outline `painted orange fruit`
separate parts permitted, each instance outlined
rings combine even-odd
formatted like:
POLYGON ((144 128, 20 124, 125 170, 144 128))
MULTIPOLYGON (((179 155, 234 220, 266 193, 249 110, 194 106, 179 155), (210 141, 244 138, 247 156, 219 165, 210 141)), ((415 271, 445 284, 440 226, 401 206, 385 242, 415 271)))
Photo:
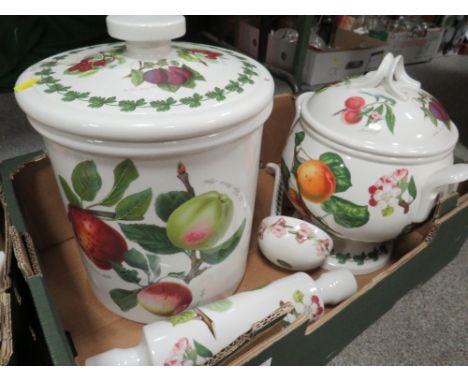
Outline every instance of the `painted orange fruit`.
POLYGON ((307 160, 300 165, 297 170, 297 182, 302 196, 306 199, 315 203, 321 203, 327 200, 335 191, 336 183, 334 175, 327 165, 323 162, 319 160, 307 160))

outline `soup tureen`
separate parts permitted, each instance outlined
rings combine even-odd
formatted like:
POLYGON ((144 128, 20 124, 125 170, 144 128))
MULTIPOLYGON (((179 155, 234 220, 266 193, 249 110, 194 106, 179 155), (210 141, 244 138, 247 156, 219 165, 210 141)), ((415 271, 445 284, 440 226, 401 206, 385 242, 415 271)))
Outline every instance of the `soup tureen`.
POLYGON ((289 198, 299 213, 324 226, 334 236, 335 250, 328 258, 326 268, 349 267, 355 274, 372 272, 384 265, 391 250, 391 241, 407 229, 412 223, 422 222, 428 217, 438 194, 449 185, 468 179, 468 164, 454 164, 453 150, 458 139, 457 129, 440 103, 420 87, 420 83, 410 78, 405 71, 402 58, 387 54, 379 69, 364 76, 350 79, 323 88, 315 93, 303 93, 297 100, 297 114, 283 155, 282 174, 289 198))
POLYGON ((221 48, 170 41, 185 34, 185 19, 177 16, 110 16, 107 20, 109 35, 126 42, 88 47, 53 56, 27 69, 17 81, 16 98, 32 125, 44 138, 70 220, 95 294, 106 307, 125 318, 146 323, 231 294, 240 282, 245 269, 254 204, 262 125, 272 110, 273 81, 266 69, 246 56, 221 48))

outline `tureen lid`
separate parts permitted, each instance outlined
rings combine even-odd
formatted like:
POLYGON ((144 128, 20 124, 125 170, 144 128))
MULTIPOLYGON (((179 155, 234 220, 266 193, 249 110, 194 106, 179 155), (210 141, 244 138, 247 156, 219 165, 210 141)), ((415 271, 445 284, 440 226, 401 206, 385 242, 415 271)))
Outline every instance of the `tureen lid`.
POLYGON ((121 141, 165 141, 213 134, 242 122, 262 124, 267 117, 272 106, 274 83, 268 71, 257 62, 241 54, 225 49, 203 45, 169 41, 185 34, 185 19, 181 16, 108 16, 107 21, 109 35, 126 42, 101 45, 72 50, 46 59, 27 69, 19 78, 15 88, 17 101, 31 120, 50 126, 62 132, 75 134, 91 138, 121 141))
POLYGON ((319 135, 345 146, 362 151, 383 156, 402 157, 428 157, 452 151, 458 139, 457 129, 440 103, 432 96, 420 88, 420 83, 409 77, 404 69, 402 56, 394 57, 390 52, 384 59, 378 70, 371 72, 364 76, 350 79, 325 87, 303 100, 301 116, 308 126, 319 135))

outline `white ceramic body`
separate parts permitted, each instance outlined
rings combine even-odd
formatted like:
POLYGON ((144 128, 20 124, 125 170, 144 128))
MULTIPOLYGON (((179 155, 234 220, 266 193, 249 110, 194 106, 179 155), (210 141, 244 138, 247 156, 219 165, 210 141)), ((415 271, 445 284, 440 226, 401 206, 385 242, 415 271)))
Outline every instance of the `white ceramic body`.
MULTIPOLYGON (((170 254, 152 253, 160 258, 160 274, 158 280, 169 281, 185 285, 190 289, 192 296, 190 307, 219 299, 232 294, 241 280, 245 270, 254 204, 259 155, 262 130, 262 125, 251 125, 246 128, 236 127, 223 134, 178 142, 173 142, 140 144, 95 142, 77 137, 65 136, 46 126, 30 119, 33 126, 45 137, 46 147, 56 175, 65 178, 70 184, 71 175, 76 165, 84 161, 93 161, 102 179, 102 186, 94 200, 100 200, 111 190, 114 180, 113 170, 123 159, 130 159, 139 172, 138 178, 130 184, 125 196, 150 188, 152 192, 150 205, 143 219, 138 221, 102 220, 121 234, 120 224, 145 224, 163 227, 167 224, 159 218, 155 211, 155 199, 159 194, 171 191, 185 191, 184 185, 177 177, 177 168, 179 161, 185 165, 191 184, 197 195, 211 190, 228 195, 234 205, 232 221, 218 244, 231 237, 245 219, 245 228, 238 244, 232 253, 219 264, 204 264, 198 269, 209 268, 186 283, 182 278, 172 277, 168 273, 183 272, 186 276, 191 268, 191 260, 185 252, 170 254)), ((135 290, 135 284, 124 281, 113 269, 105 270, 99 268, 81 251, 93 290, 100 301, 113 312, 128 319, 148 323, 163 318, 146 310, 138 303, 126 311, 122 310, 110 296, 110 291, 114 289, 135 290)), ((136 242, 126 239, 128 249, 136 249, 143 254, 151 253, 136 242)), ((142 270, 122 265, 137 272, 142 284, 147 283, 145 274, 142 270)), ((114 211, 114 207, 99 206, 100 211, 114 211)), ((66 210, 68 203, 64 190, 60 186, 66 210)), ((85 202, 84 207, 93 203, 85 202)))
POLYGON ((263 220, 259 228, 258 237, 258 244, 261 251, 270 261, 279 266, 289 270, 294 270, 298 271, 314 269, 322 265, 333 246, 332 239, 324 231, 309 223, 296 218, 285 216, 269 216, 263 220))
POLYGON ((315 282, 311 277, 304 273, 297 273, 274 282, 263 288, 238 294, 216 303, 198 308, 205 315, 205 320, 201 320, 199 313, 194 313, 191 318, 184 319, 182 315, 169 319, 178 324, 162 321, 145 326, 143 330, 143 339, 137 347, 128 349, 116 349, 91 357, 86 361, 86 365, 197 365, 205 363, 208 358, 232 343, 235 339, 251 329, 253 324, 265 318, 279 308, 282 303, 291 302, 295 307, 284 319, 286 325, 295 321, 300 314, 305 314, 313 323, 323 315, 325 302, 335 304, 352 295, 357 289, 356 281, 347 269, 327 273, 315 282), (206 323, 211 322, 212 331, 206 323), (199 344, 207 350, 200 349, 199 344))
MULTIPOLYGON (((331 152, 339 155, 351 173, 352 185, 348 190, 337 195, 359 205, 368 206, 369 218, 368 222, 360 227, 348 228, 336 223, 333 216, 323 210, 320 203, 315 203, 303 197, 303 201, 308 211, 329 229, 335 235, 357 241, 376 243, 391 240, 398 236, 407 225, 420 220, 414 217, 420 212, 422 191, 425 185, 438 170, 448 167, 453 163, 453 152, 431 158, 416 159, 409 161, 404 158, 378 156, 338 144, 318 135, 306 126, 303 121, 299 120, 292 130, 283 153, 283 161, 289 165, 293 160, 296 133, 304 132, 305 136, 302 147, 309 157, 317 159, 324 153, 331 152), (416 187, 417 195, 410 205, 407 214, 402 207, 395 206, 392 215, 382 216, 381 208, 369 206, 370 194, 369 189, 379 178, 393 174, 397 169, 407 169, 408 177, 413 177, 416 187)), ((295 177, 291 175, 288 186, 298 193, 299 190, 295 177)), ((432 197, 431 206, 435 201, 435 195, 425 195, 426 198, 432 197)))

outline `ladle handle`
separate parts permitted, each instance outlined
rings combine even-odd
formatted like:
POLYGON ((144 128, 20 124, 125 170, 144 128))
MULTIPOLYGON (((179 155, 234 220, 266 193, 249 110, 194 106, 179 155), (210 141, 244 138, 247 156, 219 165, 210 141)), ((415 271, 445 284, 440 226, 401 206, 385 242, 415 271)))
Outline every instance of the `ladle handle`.
POLYGON ((270 216, 276 216, 281 215, 281 211, 283 198, 283 189, 281 185, 282 176, 281 175, 281 170, 278 164, 270 162, 266 166, 269 173, 274 175, 274 185, 273 189, 272 200, 270 210, 270 216))

